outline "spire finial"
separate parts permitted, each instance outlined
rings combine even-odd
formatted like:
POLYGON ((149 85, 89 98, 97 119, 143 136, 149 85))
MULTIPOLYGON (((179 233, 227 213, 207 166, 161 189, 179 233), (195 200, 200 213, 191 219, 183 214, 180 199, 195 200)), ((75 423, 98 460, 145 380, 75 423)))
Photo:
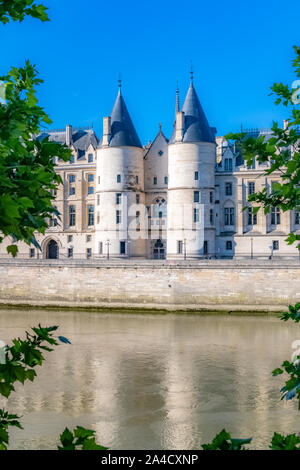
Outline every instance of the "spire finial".
POLYGON ((177 80, 176 96, 176 110, 175 108, 176 113, 179 112, 180 108, 179 99, 179 91, 178 82, 177 80))
POLYGON ((193 83, 193 78, 194 74, 193 69, 193 64, 191 59, 191 66, 190 73, 191 79, 191 83, 193 83))
POLYGON ((121 78, 121 74, 119 72, 118 85, 120 91, 121 93, 122 82, 121 78))
POLYGON ((160 121, 159 126, 159 130, 161 133, 162 129, 162 124, 160 121))

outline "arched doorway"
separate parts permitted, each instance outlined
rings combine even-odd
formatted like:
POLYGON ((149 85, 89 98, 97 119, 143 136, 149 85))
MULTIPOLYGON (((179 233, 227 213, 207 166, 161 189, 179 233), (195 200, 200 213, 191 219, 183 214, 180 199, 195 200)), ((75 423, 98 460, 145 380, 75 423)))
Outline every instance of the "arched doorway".
POLYGON ((59 251, 57 242, 55 240, 51 239, 47 245, 46 256, 47 259, 58 259, 59 255, 59 251))
POLYGON ((161 239, 158 239, 155 243, 154 245, 153 254, 154 259, 165 259, 165 248, 164 244, 161 239))

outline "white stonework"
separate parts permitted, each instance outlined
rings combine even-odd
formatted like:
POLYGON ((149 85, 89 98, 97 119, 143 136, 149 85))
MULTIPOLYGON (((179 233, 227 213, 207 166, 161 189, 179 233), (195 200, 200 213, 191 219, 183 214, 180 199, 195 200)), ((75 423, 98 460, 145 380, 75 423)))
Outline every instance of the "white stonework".
MULTIPOLYGON (((300 234, 300 215, 293 211, 283 213, 278 211, 265 215, 261 209, 256 216, 242 209, 248 205, 249 192, 271 187, 272 183, 281 179, 279 172, 266 177, 264 170, 269 167, 255 162, 249 169, 240 154, 221 136, 215 138, 215 130, 209 127, 194 88, 192 81, 184 104, 180 112, 177 97, 176 114, 172 136, 169 141, 160 129, 152 144, 142 146, 133 126, 120 90, 111 116, 104 118, 102 140, 98 139, 93 129, 76 129, 69 125, 64 130, 53 130, 40 136, 66 144, 72 149, 72 162, 56 161, 56 168, 63 181, 57 191, 55 203, 61 215, 61 220, 53 219, 45 235, 36 235, 43 252, 22 243, 19 244, 19 258, 146 258, 165 258, 178 260, 187 258, 278 257, 298 257, 297 247, 287 245, 285 240, 290 231, 300 234)), ((0 257, 7 257, 6 248, 12 242, 7 237, 0 246, 0 257)), ((260 131, 250 131, 256 136, 260 131)), ((262 135, 271 135, 264 131, 262 135)))

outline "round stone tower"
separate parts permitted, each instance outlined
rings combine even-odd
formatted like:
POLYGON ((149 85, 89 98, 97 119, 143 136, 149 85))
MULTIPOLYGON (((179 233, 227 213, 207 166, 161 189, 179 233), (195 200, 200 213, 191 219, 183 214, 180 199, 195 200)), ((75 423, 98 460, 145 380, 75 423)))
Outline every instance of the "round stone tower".
POLYGON ((215 132, 209 125, 200 103, 193 84, 193 77, 181 112, 177 108, 175 124, 168 148, 168 220, 167 243, 167 257, 180 259, 189 258, 199 258, 209 256, 215 256, 215 223, 214 204, 216 151, 215 132))
POLYGON ((121 92, 121 84, 119 84, 119 92, 110 117, 104 117, 103 124, 103 135, 97 153, 96 207, 95 242, 95 253, 107 257, 126 257, 145 256, 144 216, 142 208, 144 207, 144 168, 143 164, 144 150, 132 122, 121 92))

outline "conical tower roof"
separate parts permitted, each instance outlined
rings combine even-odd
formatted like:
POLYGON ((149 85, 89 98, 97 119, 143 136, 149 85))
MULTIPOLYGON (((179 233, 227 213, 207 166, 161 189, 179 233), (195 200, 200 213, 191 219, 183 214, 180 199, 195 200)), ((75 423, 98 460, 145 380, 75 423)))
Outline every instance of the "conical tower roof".
POLYGON ((119 87, 119 92, 114 106, 111 115, 111 137, 110 141, 109 146, 131 146, 138 147, 142 148, 142 146, 133 124, 129 114, 123 97, 121 91, 121 87, 119 87))
MULTIPOLYGON (((193 80, 191 80, 190 86, 188 91, 183 105, 182 110, 185 114, 185 125, 182 142, 210 142, 214 143, 215 139, 214 135, 209 125, 206 117, 199 100, 193 84, 193 80)), ((175 143, 175 127, 174 129, 169 143, 175 143)))

